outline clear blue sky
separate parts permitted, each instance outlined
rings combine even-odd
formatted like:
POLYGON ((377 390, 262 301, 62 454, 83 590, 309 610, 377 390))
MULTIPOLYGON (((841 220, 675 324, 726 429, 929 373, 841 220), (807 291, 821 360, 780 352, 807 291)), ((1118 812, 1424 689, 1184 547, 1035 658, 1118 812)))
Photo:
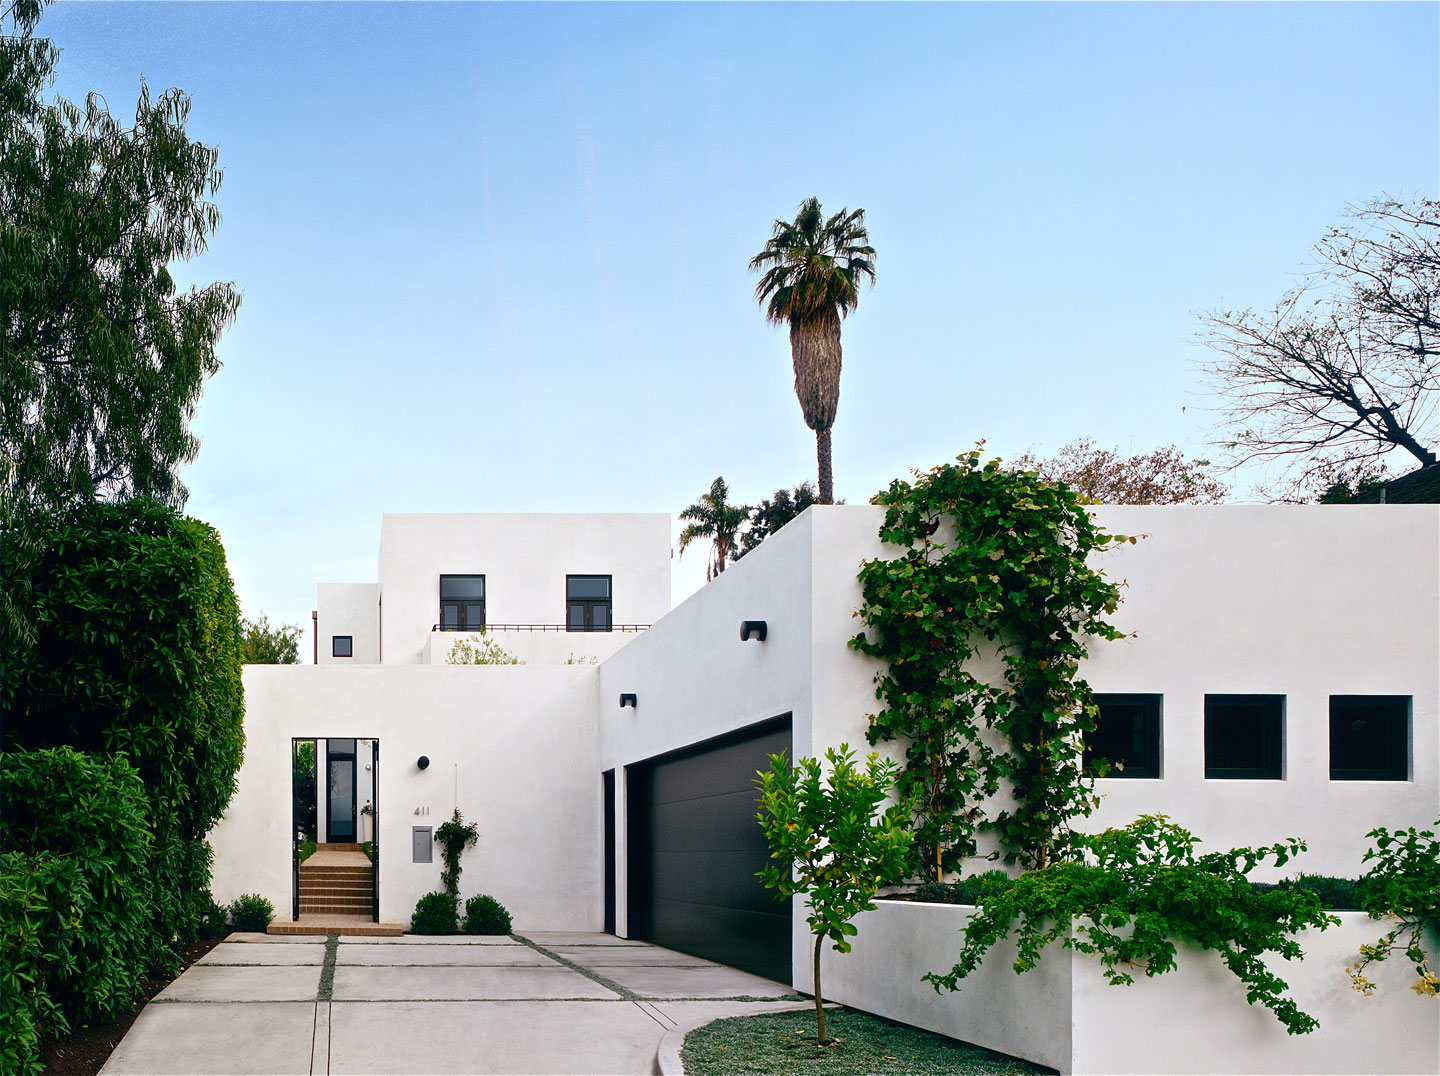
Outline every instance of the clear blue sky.
MULTIPOLYGON (((234 280, 245 296, 193 425, 204 445, 187 473, 190 512, 221 530, 245 611, 308 626, 316 582, 373 581, 383 511, 679 511, 720 475, 748 502, 814 475, 814 442, 794 399, 787 335, 762 320, 745 263, 804 197, 866 210, 879 279, 844 326, 845 365, 834 442, 836 495, 861 503, 895 476, 951 458, 983 437, 995 453, 1050 452, 1078 435, 1137 451, 1172 442, 1201 455, 1209 434, 1194 334, 1199 310, 1272 304, 1310 262, 1310 248, 1347 205, 1383 194, 1436 197, 1440 157, 1440 9, 1434 3, 1154 4, 147 4, 59 2, 39 26, 63 48, 56 91, 74 100, 100 90, 120 117, 131 118, 140 78, 192 94, 191 135, 221 148, 223 223, 207 254, 178 271, 182 281, 234 280)), ((676 561, 677 596, 703 581, 704 551, 676 561)))

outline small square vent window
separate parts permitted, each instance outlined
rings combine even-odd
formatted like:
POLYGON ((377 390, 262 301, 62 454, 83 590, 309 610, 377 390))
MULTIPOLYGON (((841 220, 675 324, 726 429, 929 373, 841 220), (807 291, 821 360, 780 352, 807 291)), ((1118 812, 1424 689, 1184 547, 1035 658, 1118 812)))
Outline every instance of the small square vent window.
POLYGON ((1284 706, 1285 695, 1205 695, 1205 779, 1282 780, 1284 706))
POLYGON ((1160 778, 1161 694, 1098 694, 1093 697, 1098 710, 1096 728, 1084 738, 1084 771, 1090 775, 1099 777, 1102 767, 1107 778, 1160 778))
POLYGON ((352 642, 352 636, 345 636, 337 635, 332 637, 332 656, 348 658, 352 656, 353 647, 352 642))
POLYGON ((1406 781, 1408 777, 1411 697, 1396 695, 1336 695, 1330 697, 1330 780, 1406 781))

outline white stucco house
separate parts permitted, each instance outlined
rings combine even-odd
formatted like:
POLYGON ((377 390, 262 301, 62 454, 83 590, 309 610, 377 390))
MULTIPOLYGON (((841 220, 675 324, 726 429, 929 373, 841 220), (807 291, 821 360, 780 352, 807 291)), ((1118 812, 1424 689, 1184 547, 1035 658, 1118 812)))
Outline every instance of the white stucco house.
MULTIPOLYGON (((779 903, 753 879, 766 854, 754 817, 753 777, 772 751, 815 756, 844 741, 864 751, 876 664, 845 645, 857 629, 859 562, 882 553, 876 506, 815 506, 675 609, 670 609, 670 522, 665 515, 385 515, 376 583, 320 585, 315 616, 316 665, 246 667, 246 755, 230 810, 212 833, 216 899, 259 891, 287 917, 296 902, 290 788, 294 743, 315 740, 321 760, 321 841, 362 838, 354 806, 346 830, 345 773, 352 803, 373 802, 378 919, 406 923, 418 897, 439 887, 429 832, 458 807, 481 833, 465 860, 461 894, 492 893, 513 912, 517 929, 612 931, 720 960, 809 988, 808 933, 802 909, 779 903), (451 644, 480 626, 525 665, 446 666, 451 644)), ((1126 587, 1114 623, 1132 636, 1095 646, 1083 673, 1100 700, 1105 754, 1127 758, 1124 773, 1097 781, 1103 803, 1087 826, 1123 825, 1142 813, 1167 813, 1213 848, 1305 837, 1311 850, 1295 870, 1356 877, 1369 828, 1432 824, 1440 813, 1440 506, 1105 506, 1094 510, 1106 530, 1147 537, 1103 554, 1101 567, 1126 587)), ((1068 954, 1023 978, 1001 966, 996 991, 1039 991, 1048 1001, 1011 1000, 1053 1018, 1053 1035, 1028 1030, 961 993, 945 1008, 919 979, 958 927, 949 919, 936 937, 893 919, 860 921, 861 943, 826 972, 834 998, 1073 1071, 1155 1070, 1156 1053, 1106 1054, 1094 1005, 1132 1003, 1085 993, 1093 972, 1069 974, 1068 954), (866 933, 887 938, 885 954, 864 951, 866 933)), ((1435 1071, 1440 1061, 1436 1007, 1395 986, 1383 999, 1356 996, 1341 977, 1309 1002, 1350 1027, 1343 1041, 1290 1042, 1268 1013, 1255 1028, 1199 1034, 1194 1063, 1166 1062, 1171 1071, 1435 1071), (1375 1035, 1358 1035, 1349 1008, 1370 1004, 1375 1035), (1390 1056, 1372 1044, 1399 1038, 1390 1056)), ((1227 995, 1216 1019, 1255 1020, 1233 980, 1201 983, 1227 995)), ((1159 1004, 1140 982, 1134 1004, 1159 1004)))

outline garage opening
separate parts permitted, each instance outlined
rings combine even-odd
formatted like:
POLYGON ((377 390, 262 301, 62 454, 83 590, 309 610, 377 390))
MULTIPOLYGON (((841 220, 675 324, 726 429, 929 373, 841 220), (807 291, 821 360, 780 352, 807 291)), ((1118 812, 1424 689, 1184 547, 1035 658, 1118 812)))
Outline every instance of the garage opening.
POLYGON ((785 983, 791 983, 791 901, 778 899, 755 877, 768 861, 769 849, 756 818, 758 808, 757 771, 769 768, 768 755, 792 750, 792 716, 786 715, 627 767, 629 936, 758 974, 785 983))

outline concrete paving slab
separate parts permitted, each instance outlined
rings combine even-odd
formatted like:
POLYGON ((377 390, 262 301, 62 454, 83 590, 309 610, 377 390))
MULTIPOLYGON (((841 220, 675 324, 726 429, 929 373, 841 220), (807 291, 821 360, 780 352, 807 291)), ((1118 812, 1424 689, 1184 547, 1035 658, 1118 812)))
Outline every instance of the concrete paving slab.
POLYGON ((393 946, 355 945, 342 941, 337 950, 336 966, 514 966, 523 965, 557 967, 556 961, 525 945, 493 946, 415 945, 393 946))
POLYGON ((226 1005, 181 1002, 147 1005, 100 1072, 120 1076, 132 1074, 215 1074, 221 1076, 245 1073, 310 1074, 316 1005, 308 1002, 261 1003, 226 1005))
POLYGON ((323 945, 325 939, 315 936, 287 935, 272 935, 264 933, 233 932, 225 938, 224 944, 314 944, 318 942, 323 945))
POLYGON ((343 944, 370 945, 405 945, 409 944, 432 945, 511 945, 518 944, 513 937, 502 935, 497 936, 477 935, 419 935, 408 934, 400 936, 343 937, 343 944))
MULTIPOLYGON (((590 979, 564 967, 553 965, 549 967, 385 967, 336 967, 333 995, 334 1001, 460 1001, 506 999, 615 999, 618 995, 590 979)), ((228 971, 240 971, 253 969, 224 969, 228 971)))
POLYGON ((223 942, 215 947, 196 963, 202 965, 267 965, 276 966, 323 965, 326 946, 322 943, 309 945, 263 945, 223 942))
POLYGON ((421 1073, 648 1074, 654 1071, 656 1051, 665 1029, 636 1004, 618 1000, 607 1002, 492 1002, 437 1004, 407 1003, 333 1003, 330 1066, 331 1074, 374 1073, 408 1074, 421 1073))
POLYGON ((714 962, 663 948, 648 945, 644 946, 556 946, 548 947, 554 952, 577 964, 589 968, 633 966, 718 967, 714 962))
POLYGON ((549 949, 557 945, 571 945, 643 946, 648 943, 618 937, 609 934, 593 932, 529 931, 520 930, 515 933, 549 949))
POLYGON ((722 998, 739 996, 765 998, 774 998, 794 994, 790 986, 731 968, 717 965, 708 967, 607 967, 600 974, 643 997, 656 998, 722 998))
POLYGON ((156 997, 156 1002, 183 1001, 224 1002, 297 1001, 308 1000, 313 1002, 317 997, 321 968, 316 966, 211 966, 195 964, 156 997))

